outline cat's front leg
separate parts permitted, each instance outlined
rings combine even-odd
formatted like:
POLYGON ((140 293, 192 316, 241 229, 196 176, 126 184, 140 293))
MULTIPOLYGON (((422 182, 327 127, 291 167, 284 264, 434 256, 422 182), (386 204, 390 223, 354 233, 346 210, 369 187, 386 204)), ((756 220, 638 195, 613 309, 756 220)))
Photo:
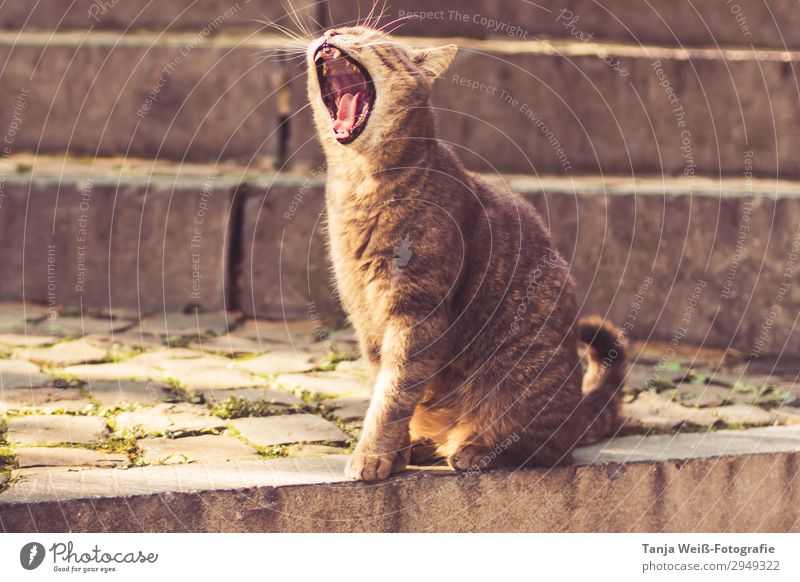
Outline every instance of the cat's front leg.
POLYGON ((440 359, 438 355, 441 351, 438 318, 432 317, 423 323, 412 324, 395 321, 388 326, 381 348, 380 368, 375 383, 371 402, 366 416, 361 438, 346 468, 346 476, 352 479, 372 481, 386 479, 390 474, 403 470, 409 461, 411 450, 409 432, 409 423, 415 409, 422 396, 426 382, 438 371, 440 359))

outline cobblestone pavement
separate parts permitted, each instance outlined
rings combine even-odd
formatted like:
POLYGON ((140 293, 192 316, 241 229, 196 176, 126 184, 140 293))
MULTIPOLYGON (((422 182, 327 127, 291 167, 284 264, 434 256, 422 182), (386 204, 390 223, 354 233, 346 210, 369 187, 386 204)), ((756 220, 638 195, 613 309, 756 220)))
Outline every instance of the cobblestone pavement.
MULTIPOLYGON (((0 491, 30 473, 54 467, 72 471, 165 464, 218 463, 265 458, 322 456, 348 453, 357 438, 369 399, 369 384, 351 332, 315 328, 311 322, 246 321, 229 313, 171 314, 139 318, 132 312, 79 314, 20 304, 0 304, 0 491)), ((633 346, 631 371, 625 394, 623 434, 686 432, 800 423, 800 387, 795 370, 745 362, 738 353, 685 346, 675 347, 655 343, 633 346)))

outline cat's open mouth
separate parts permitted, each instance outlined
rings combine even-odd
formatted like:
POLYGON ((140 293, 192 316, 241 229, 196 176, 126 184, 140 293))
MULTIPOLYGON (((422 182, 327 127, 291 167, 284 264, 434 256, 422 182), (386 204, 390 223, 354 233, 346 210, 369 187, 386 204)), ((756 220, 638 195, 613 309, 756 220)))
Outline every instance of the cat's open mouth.
POLYGON ((352 142, 364 129, 375 100, 375 92, 372 80, 365 68, 339 49, 326 43, 315 52, 314 59, 320 86, 322 99, 331 115, 334 135, 339 143, 346 144, 352 142))

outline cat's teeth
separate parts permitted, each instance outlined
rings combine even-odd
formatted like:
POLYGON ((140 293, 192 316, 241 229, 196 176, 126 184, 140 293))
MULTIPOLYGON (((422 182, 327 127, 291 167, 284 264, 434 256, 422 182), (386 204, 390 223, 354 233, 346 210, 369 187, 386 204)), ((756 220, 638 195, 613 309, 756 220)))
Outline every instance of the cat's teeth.
POLYGON ((331 55, 335 59, 340 57, 342 53, 338 50, 340 49, 333 48, 331 55))

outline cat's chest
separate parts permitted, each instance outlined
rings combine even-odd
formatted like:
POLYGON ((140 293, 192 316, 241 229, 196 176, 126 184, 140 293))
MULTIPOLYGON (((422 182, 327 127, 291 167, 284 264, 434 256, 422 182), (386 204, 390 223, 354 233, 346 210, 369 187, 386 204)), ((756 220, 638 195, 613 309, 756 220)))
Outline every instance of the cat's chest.
POLYGON ((387 250, 391 237, 390 230, 378 214, 355 217, 333 216, 329 219, 330 250, 333 264, 338 276, 352 280, 357 284, 366 284, 378 277, 392 259, 391 250, 387 250))
POLYGON ((364 212, 355 215, 334 211, 329 213, 329 222, 328 226, 330 254, 338 289, 346 308, 351 311, 361 305, 367 305, 385 294, 391 283, 392 250, 391 237, 392 228, 379 212, 364 212))

